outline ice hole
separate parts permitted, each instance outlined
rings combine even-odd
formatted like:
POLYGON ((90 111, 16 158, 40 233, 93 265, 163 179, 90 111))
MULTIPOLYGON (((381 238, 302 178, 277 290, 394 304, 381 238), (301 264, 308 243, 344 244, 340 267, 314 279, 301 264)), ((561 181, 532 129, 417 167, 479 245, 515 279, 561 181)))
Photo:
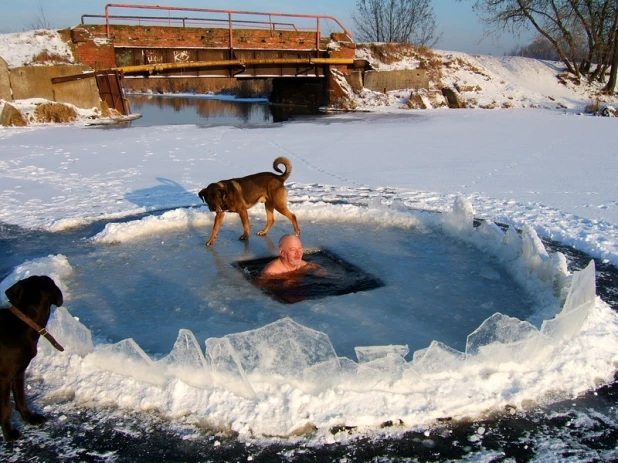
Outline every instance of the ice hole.
MULTIPOLYGON (((355 348, 361 346, 407 345, 410 352, 428 347, 435 340, 460 351, 465 350, 467 336, 496 311, 524 321, 537 310, 538 298, 519 284, 500 259, 452 237, 433 227, 400 225, 381 220, 306 221, 301 229, 305 249, 321 249, 335 256, 344 256, 349 268, 367 270, 361 280, 375 289, 306 299, 294 304, 283 304, 258 288, 238 270, 239 263, 276 257, 276 240, 289 230, 286 223, 278 221, 267 237, 252 236, 246 242, 238 241, 239 221, 225 220, 215 246, 203 246, 212 225, 187 226, 179 211, 170 211, 172 219, 148 217, 126 226, 127 240, 111 245, 102 238, 90 241, 83 252, 71 255, 72 276, 67 281, 68 296, 65 303, 70 312, 92 331, 94 340, 115 343, 130 338, 155 359, 165 356, 171 351, 181 329, 189 329, 203 347, 204 340, 256 329, 286 317, 304 326, 328 334, 339 357, 355 358, 355 348), (169 227, 164 232, 150 223, 154 221, 184 221, 182 226, 169 227)), ((252 227, 260 229, 259 219, 253 218, 252 227)))
POLYGON ((312 249, 304 253, 304 260, 318 266, 318 270, 312 270, 298 275, 277 277, 271 278, 266 281, 260 281, 258 277, 266 264, 273 260, 273 256, 238 261, 233 264, 253 283, 277 300, 283 303, 295 303, 309 299, 316 299, 375 289, 385 285, 380 279, 370 274, 359 267, 348 262, 343 258, 328 250, 312 249))

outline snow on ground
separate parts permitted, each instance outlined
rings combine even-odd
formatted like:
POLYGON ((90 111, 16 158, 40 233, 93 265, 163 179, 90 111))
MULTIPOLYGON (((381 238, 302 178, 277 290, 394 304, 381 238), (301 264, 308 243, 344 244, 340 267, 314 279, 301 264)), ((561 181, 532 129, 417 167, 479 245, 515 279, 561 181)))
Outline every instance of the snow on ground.
MULTIPOLYGON (((228 338, 208 339, 208 362, 200 377, 173 369, 174 363, 155 363, 129 340, 119 345, 88 341, 88 333, 70 313, 76 303, 67 297, 66 308, 55 312, 51 327, 71 348, 64 354, 48 353, 37 357, 31 369, 45 379, 40 403, 51 407, 69 397, 80 407, 95 402, 149 412, 153 410, 187 424, 204 422, 236 432, 243 439, 313 433, 315 441, 324 443, 348 438, 328 431, 336 426, 353 425, 366 432, 379 431, 382 422, 401 419, 407 428, 424 426, 441 417, 479 416, 487 411, 545 403, 579 394, 612 380, 617 362, 618 321, 615 312, 594 295, 592 269, 573 275, 557 254, 547 257, 536 234, 554 239, 618 265, 618 204, 616 200, 615 119, 581 115, 589 96, 558 86, 550 100, 563 109, 456 110, 402 111, 400 101, 373 113, 343 114, 318 120, 256 128, 179 126, 148 128, 99 128, 74 125, 0 129, 0 221, 28 230, 39 229, 55 233, 100 220, 119 221, 108 226, 131 239, 160 232, 161 222, 179 232, 197 227, 207 236, 213 215, 202 208, 188 214, 184 210, 201 205, 195 193, 212 181, 269 170, 275 157, 285 155, 293 162, 289 198, 300 222, 320 219, 315 208, 331 204, 333 217, 354 221, 358 207, 378 217, 401 214, 421 219, 427 227, 437 227, 454 238, 496 256, 532 286, 540 284, 559 295, 574 288, 559 316, 538 327, 503 318, 486 332, 497 345, 472 344, 468 357, 437 343, 404 359, 397 347, 370 352, 368 364, 321 353, 320 361, 278 371, 275 359, 284 358, 288 343, 261 352, 262 364, 250 364, 251 353, 230 347, 301 332, 300 339, 329 347, 318 332, 302 329, 286 318, 264 330, 228 338), (478 229, 471 228, 472 216, 523 228, 524 238, 505 235, 490 223, 478 229), (147 219, 123 221, 138 213, 147 213, 147 219), (442 211, 442 221, 426 211, 442 211), (160 219, 154 218, 169 208, 173 211, 160 219)), ((474 58, 486 69, 505 74, 498 83, 486 85, 484 97, 514 102, 513 106, 547 107, 551 65, 524 66, 531 61, 487 58, 474 58)), ((49 272, 64 286, 75 270, 66 256, 52 255, 17 267, 2 283, 3 287, 31 272, 49 272)), ((220 237, 213 248, 238 245, 220 237)), ((226 218, 222 227, 239 227, 235 218, 226 218)), ((186 332, 181 344, 190 346, 194 341, 186 332)), ((393 257, 375 256, 381 264, 393 257)), ((201 353, 205 339, 195 340, 201 353)))
MULTIPOLYGON (((540 110, 482 111, 478 110, 442 111, 388 115, 345 115, 310 123, 300 122, 260 128, 176 126, 112 129, 73 126, 6 129, 0 132, 1 220, 5 223, 57 231, 96 220, 120 220, 135 214, 200 205, 196 192, 211 181, 269 169, 275 156, 286 155, 293 163, 289 198, 300 223, 325 219, 314 213, 320 205, 333 203, 332 217, 354 221, 354 208, 372 208, 377 218, 392 211, 413 214, 419 209, 449 212, 459 196, 467 199, 449 223, 457 237, 474 245, 479 236, 464 226, 471 214, 533 230, 618 264, 615 191, 613 157, 602 142, 612 136, 614 120, 540 110)), ((447 371, 433 371, 436 360, 415 369, 395 354, 355 373, 366 379, 345 379, 353 365, 324 356, 324 364, 307 366, 299 379, 296 372, 282 384, 257 367, 240 384, 227 378, 225 356, 218 359, 214 386, 207 379, 166 374, 133 344, 118 346, 97 342, 94 346, 67 338, 77 354, 38 356, 32 370, 46 377, 46 401, 69 389, 79 403, 101 400, 137 410, 158 409, 165 417, 213 420, 243 437, 294 434, 300 427, 317 428, 316 442, 339 440, 328 432, 331 427, 350 423, 369 433, 386 420, 400 418, 409 426, 424 426, 442 416, 468 416, 496 408, 576 395, 611 379, 617 359, 610 348, 618 339, 616 315, 599 299, 582 314, 575 310, 576 320, 588 320, 573 338, 573 328, 559 328, 555 343, 549 343, 552 362, 459 364, 459 354, 435 344, 430 354, 454 362, 447 371), (389 382, 370 388, 376 371, 389 382), (125 360, 105 361, 113 353, 125 360)), ((160 233, 162 224, 173 233, 201 229, 204 241, 212 223, 212 214, 202 209, 188 216, 174 212, 159 219, 109 225, 132 239, 160 233)), ((566 277, 558 261, 547 260, 532 234, 528 244, 496 251, 501 260, 509 261, 506 255, 527 256, 516 263, 533 275, 552 286, 566 277)), ((3 282, 4 287, 30 272, 51 273, 63 284, 75 270, 64 256, 53 256, 21 266, 3 282)), ((492 236, 499 243, 509 243, 489 228, 482 231, 484 249, 492 236)), ((52 324, 54 333, 63 334, 70 319, 65 316, 52 324)), ((238 221, 233 216, 224 220, 223 229, 238 228, 238 221)), ((213 249, 237 245, 221 236, 213 249)), ((282 324, 269 329, 298 332, 297 326, 282 324)), ((67 297, 66 308, 70 312, 80 308, 67 297)), ((257 221, 261 211, 255 208, 250 215, 257 221)), ((206 349, 213 360, 217 346, 206 349)), ((530 358, 541 359, 538 349, 530 358)), ((319 244, 318 236, 305 238, 319 244)))
POLYGON ((0 57, 4 59, 10 68, 19 67, 29 65, 42 65, 62 63, 75 63, 71 49, 56 30, 37 30, 17 33, 0 34, 0 57), (34 59, 44 51, 50 59, 39 61, 34 59))

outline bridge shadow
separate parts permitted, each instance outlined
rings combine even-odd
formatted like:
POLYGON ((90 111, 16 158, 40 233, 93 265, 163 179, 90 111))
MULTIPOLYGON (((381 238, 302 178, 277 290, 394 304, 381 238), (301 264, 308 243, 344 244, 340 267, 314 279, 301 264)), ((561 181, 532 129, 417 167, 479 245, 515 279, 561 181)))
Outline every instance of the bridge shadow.
POLYGON ((180 200, 187 200, 194 204, 197 200, 195 194, 188 191, 181 185, 175 181, 164 177, 156 177, 157 185, 151 187, 140 189, 130 192, 125 195, 125 199, 139 207, 143 207, 149 210, 164 209, 178 204, 180 200))

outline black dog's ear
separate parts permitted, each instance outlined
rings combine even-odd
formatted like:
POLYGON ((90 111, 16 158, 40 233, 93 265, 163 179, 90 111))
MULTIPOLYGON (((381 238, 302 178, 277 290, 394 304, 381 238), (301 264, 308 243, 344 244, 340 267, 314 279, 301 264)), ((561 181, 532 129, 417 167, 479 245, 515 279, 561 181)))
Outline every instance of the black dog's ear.
POLYGON ((63 304, 63 296, 62 292, 55 283, 53 279, 45 275, 35 275, 19 281, 5 291, 5 293, 11 304, 21 310, 25 309, 31 305, 38 305, 43 297, 49 298, 48 302, 59 307, 63 304))
POLYGON ((48 276, 45 275, 36 277, 41 283, 40 288, 49 298, 49 302, 57 307, 62 306, 63 302, 63 296, 62 292, 53 279, 48 276))
POLYGON ((23 280, 20 280, 6 290, 5 294, 12 305, 16 307, 20 307, 24 299, 24 284, 23 280))

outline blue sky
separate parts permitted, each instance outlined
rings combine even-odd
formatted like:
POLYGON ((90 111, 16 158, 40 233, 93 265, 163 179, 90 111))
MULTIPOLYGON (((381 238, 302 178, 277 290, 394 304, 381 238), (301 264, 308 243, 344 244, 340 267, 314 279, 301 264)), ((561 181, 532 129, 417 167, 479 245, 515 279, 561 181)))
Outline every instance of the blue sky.
MULTIPOLYGON (((434 7, 442 37, 436 48, 445 50, 502 56, 516 45, 526 43, 530 41, 506 34, 501 37, 490 36, 484 38, 483 28, 472 9, 472 0, 434 0, 434 7)), ((356 6, 356 0, 315 0, 306 2, 279 0, 193 0, 164 0, 147 2, 149 1, 126 1, 117 3, 151 4, 168 6, 240 10, 247 11, 310 14, 334 16, 350 30, 354 33, 354 25, 350 17, 356 6)), ((30 29, 39 10, 39 5, 43 5, 43 10, 48 23, 54 28, 63 28, 73 26, 79 23, 82 14, 103 14, 105 5, 111 2, 106 0, 55 0, 51 2, 47 0, 22 0, 18 2, 6 2, 2 7, 2 16, 0 16, 0 33, 17 32, 30 29)))

